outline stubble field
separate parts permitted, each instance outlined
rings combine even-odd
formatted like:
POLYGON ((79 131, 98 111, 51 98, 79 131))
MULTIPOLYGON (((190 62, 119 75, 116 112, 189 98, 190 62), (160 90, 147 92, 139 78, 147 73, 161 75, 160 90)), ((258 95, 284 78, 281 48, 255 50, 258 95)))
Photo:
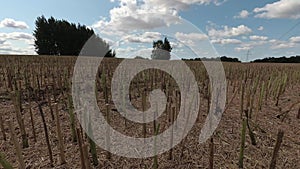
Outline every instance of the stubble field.
MULTIPOLYGON (((0 168, 10 167, 17 168, 127 168, 219 168, 267 168, 275 164, 277 168, 300 168, 300 64, 263 64, 223 63, 227 81, 227 99, 224 113, 217 129, 209 140, 202 144, 198 144, 199 134, 207 116, 210 103, 210 86, 208 76, 202 63, 198 61, 185 61, 195 75, 201 97, 198 117, 195 124, 185 139, 175 146, 172 150, 152 158, 134 159, 118 156, 110 153, 97 146, 83 131, 78 121, 72 100, 72 78, 76 57, 32 56, 0 56, 0 168), (283 134, 282 143, 280 144, 281 134, 283 134), (277 145, 278 151, 273 151, 277 145)), ((123 59, 104 59, 98 70, 96 81, 96 94, 98 105, 105 118, 114 129, 126 135, 140 138, 153 136, 162 132, 171 126, 180 109, 180 91, 176 82, 168 73, 155 69, 149 69, 138 74, 130 84, 130 101, 139 110, 147 110, 150 106, 148 101, 149 93, 154 89, 161 89, 166 95, 168 99, 166 110, 157 121, 145 124, 134 123, 128 120, 119 113, 112 100, 111 91, 111 80, 115 70, 123 59)))

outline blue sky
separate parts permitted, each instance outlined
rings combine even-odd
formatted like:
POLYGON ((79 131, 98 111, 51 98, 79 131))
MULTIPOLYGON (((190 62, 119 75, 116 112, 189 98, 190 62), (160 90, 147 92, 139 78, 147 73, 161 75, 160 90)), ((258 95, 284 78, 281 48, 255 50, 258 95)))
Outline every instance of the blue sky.
POLYGON ((99 35, 105 39, 117 50, 117 54, 121 57, 129 57, 132 55, 142 55, 147 58, 151 53, 152 41, 163 37, 167 34, 173 46, 172 56, 185 57, 196 57, 192 51, 200 56, 225 55, 233 57, 237 57, 244 61, 246 60, 247 52, 250 60, 263 57, 300 55, 300 0, 105 0, 77 1, 65 0, 61 1, 57 0, 42 0, 44 1, 31 0, 23 1, 19 0, 2 2, 0 9, 0 53, 5 54, 35 54, 34 49, 34 40, 32 33, 35 27, 34 22, 37 17, 43 15, 47 17, 53 16, 58 19, 65 19, 71 22, 80 23, 89 26, 95 30, 99 35), (119 44, 113 42, 121 41, 119 44))

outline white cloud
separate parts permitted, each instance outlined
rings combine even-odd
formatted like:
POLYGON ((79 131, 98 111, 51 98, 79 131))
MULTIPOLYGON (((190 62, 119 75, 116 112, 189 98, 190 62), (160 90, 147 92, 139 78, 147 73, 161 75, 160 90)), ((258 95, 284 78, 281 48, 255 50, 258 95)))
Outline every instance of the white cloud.
POLYGON ((125 33, 135 30, 150 30, 152 29, 166 26, 180 22, 180 18, 177 13, 178 12, 174 9, 163 8, 151 7, 151 8, 146 5, 137 5, 137 1, 133 1, 127 2, 123 0, 120 3, 120 7, 117 7, 110 10, 110 20, 103 19, 94 24, 92 27, 98 29, 102 33, 111 35, 125 33))
POLYGON ((252 33, 252 30, 246 26, 244 25, 240 25, 237 27, 233 27, 223 26, 223 29, 221 30, 217 30, 214 28, 208 28, 208 35, 211 37, 233 37, 237 36, 246 35, 252 33))
POLYGON ((0 45, 4 44, 6 41, 7 40, 1 39, 0 40, 0 45))
POLYGON ((28 42, 31 41, 35 40, 34 39, 33 35, 27 33, 21 32, 12 32, 10 33, 0 33, 0 37, 1 39, 10 40, 24 40, 28 42))
POLYGON ((293 48, 295 45, 292 43, 278 43, 280 44, 275 44, 271 46, 271 49, 282 49, 293 48))
POLYGON ((14 19, 8 18, 6 18, 0 22, 0 28, 3 27, 11 28, 22 29, 28 29, 29 27, 25 22, 21 21, 15 21, 14 19))
POLYGON ((144 57, 142 58, 147 58, 151 59, 150 58, 153 48, 136 48, 130 47, 126 47, 124 48, 120 48, 116 50, 117 56, 117 57, 119 56, 125 58, 135 58, 137 56, 144 57))
POLYGON ((233 17, 237 19, 238 18, 242 18, 240 19, 247 18, 250 14, 247 10, 243 10, 239 13, 239 15, 233 17))
POLYGON ((0 53, 7 54, 16 54, 25 55, 36 54, 34 50, 34 45, 33 47, 34 41, 34 37, 30 34, 22 32, 13 32, 11 33, 0 33, 0 42, 1 46, 0 47, 0 53), (21 41, 21 45, 23 43, 22 47, 18 46, 20 45, 13 42, 11 41, 21 41), (1 42, 2 42, 3 42, 2 45, 1 42), (25 44, 25 48, 24 46, 25 44))
POLYGON ((219 1, 221 0, 144 0, 145 2, 150 4, 151 5, 161 5, 165 7, 170 7, 174 8, 178 10, 182 10, 186 9, 191 5, 208 5, 212 3, 218 6, 222 4, 228 0, 219 1))
POLYGON ((300 1, 298 0, 280 0, 273 3, 268 4, 261 8, 255 8, 253 11, 258 14, 254 16, 256 17, 261 18, 269 18, 267 19, 274 18, 280 18, 299 19, 300 17, 300 1))
POLYGON ((247 51, 253 48, 249 46, 244 46, 242 47, 237 47, 236 46, 235 51, 239 52, 243 51, 247 51))
POLYGON ((292 37, 288 40, 290 40, 290 42, 295 43, 300 43, 300 36, 296 36, 298 37, 292 37))
POLYGON ((179 11, 185 10, 190 6, 194 4, 205 5, 212 3, 216 5, 220 5, 224 1, 214 0, 119 0, 119 6, 114 8, 110 10, 110 14, 109 19, 103 18, 99 21, 95 23, 92 27, 98 29, 102 33, 110 35, 113 35, 125 33, 136 30, 151 30, 157 28, 168 26, 174 24, 180 23, 181 19, 179 15, 178 16, 179 11))
POLYGON ((181 32, 177 32, 175 35, 176 38, 180 40, 188 40, 186 39, 195 40, 202 40, 200 41, 204 40, 208 40, 208 36, 206 34, 196 33, 190 33, 186 34, 181 32))
POLYGON ((177 32, 175 35, 175 36, 178 40, 184 44, 185 44, 189 46, 194 46, 196 42, 207 40, 208 40, 208 36, 206 34, 196 33, 190 33, 186 34, 181 32, 177 32))
POLYGON ((251 39, 249 40, 259 41, 263 41, 268 40, 268 37, 264 36, 260 36, 255 35, 248 37, 251 39))
POLYGON ((128 53, 138 50, 136 48, 128 47, 124 48, 120 48, 116 49, 116 53, 128 53))
POLYGON ((278 40, 275 39, 271 39, 273 40, 269 40, 270 46, 270 48, 275 50, 278 49, 284 49, 291 48, 295 47, 296 44, 290 41, 291 42, 278 40))
POLYGON ((26 43, 28 45, 33 46, 34 44, 34 39, 33 35, 27 33, 21 32, 12 32, 10 33, 0 33, 0 39, 7 41, 22 41, 26 43))
POLYGON ((236 39, 215 39, 211 41, 212 43, 217 44, 225 45, 228 44, 241 44, 242 42, 240 40, 236 39))
POLYGON ((20 48, 15 46, 10 43, 5 43, 5 44, 0 46, 0 53, 3 54, 9 54, 26 55, 32 55, 37 54, 34 52, 34 48, 33 46, 29 46, 25 48, 20 48))
MULTIPOLYGON (((180 47, 181 48, 185 47, 184 46, 182 43, 178 42, 172 42, 171 40, 170 44, 173 49, 172 51, 179 50, 180 47)), ((180 49, 181 50, 183 49, 180 49)))
POLYGON ((254 48, 259 47, 259 48, 269 43, 269 41, 265 40, 260 40, 262 39, 266 39, 264 38, 255 38, 257 37, 253 38, 252 36, 252 40, 253 40, 255 41, 250 41, 241 43, 238 47, 235 47, 235 51, 239 52, 244 51, 250 50, 254 48), (257 40, 254 40, 255 39, 257 40))
POLYGON ((263 28, 265 27, 261 26, 260 27, 259 26, 257 30, 262 31, 265 29, 263 28))
POLYGON ((155 40, 161 39, 161 33, 157 32, 146 32, 141 35, 135 34, 127 35, 123 36, 123 39, 122 40, 126 42, 135 43, 151 43, 155 40))

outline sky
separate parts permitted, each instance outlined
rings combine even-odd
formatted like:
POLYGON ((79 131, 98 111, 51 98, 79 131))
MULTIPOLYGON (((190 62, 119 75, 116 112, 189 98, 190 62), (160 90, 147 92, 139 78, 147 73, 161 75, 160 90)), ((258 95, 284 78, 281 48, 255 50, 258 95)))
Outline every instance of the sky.
POLYGON ((64 19, 70 22, 83 24, 95 30, 99 36, 106 40, 117 53, 117 57, 132 57, 138 55, 145 57, 150 57, 152 48, 152 42, 167 37, 173 46, 172 58, 186 58, 223 56, 236 57, 243 61, 248 61, 260 58, 300 55, 300 0, 294 0, 92 0, 88 1, 70 0, 45 0, 41 1, 35 0, 14 0, 1 3, 0 10, 0 54, 35 54, 33 31, 35 27, 35 19, 43 14, 47 18, 52 16, 57 19, 64 19))

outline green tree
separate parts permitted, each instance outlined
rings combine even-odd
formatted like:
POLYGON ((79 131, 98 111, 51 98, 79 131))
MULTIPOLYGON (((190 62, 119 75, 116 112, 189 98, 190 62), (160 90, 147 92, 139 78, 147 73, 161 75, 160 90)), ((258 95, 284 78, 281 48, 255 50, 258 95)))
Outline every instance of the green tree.
POLYGON ((84 25, 70 23, 65 20, 58 20, 53 17, 47 19, 43 16, 36 18, 35 23, 36 27, 33 34, 35 38, 35 46, 36 52, 40 55, 73 55, 78 56, 83 47, 88 40, 92 38, 93 43, 93 48, 92 52, 86 53, 84 55, 91 55, 109 57, 115 57, 115 52, 110 49, 108 44, 102 39, 96 35, 92 29, 88 28, 84 25), (100 52, 98 53, 94 51, 100 52), (103 54, 101 53, 106 52, 103 54))
POLYGON ((170 60, 171 56, 172 47, 171 47, 170 43, 166 37, 164 40, 165 41, 160 40, 156 41, 153 42, 153 48, 151 57, 152 59, 163 60, 170 60))

